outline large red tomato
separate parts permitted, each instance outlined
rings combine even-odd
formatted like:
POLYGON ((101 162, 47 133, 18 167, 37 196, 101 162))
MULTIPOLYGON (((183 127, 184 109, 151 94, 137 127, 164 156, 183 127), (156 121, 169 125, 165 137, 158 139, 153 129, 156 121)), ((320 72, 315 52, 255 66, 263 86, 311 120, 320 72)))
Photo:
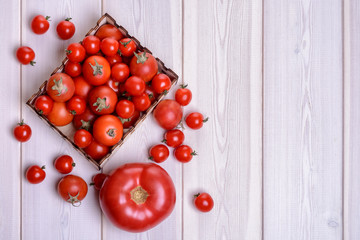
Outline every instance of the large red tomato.
POLYGON ((183 115, 183 111, 180 104, 173 100, 167 99, 162 101, 158 104, 154 110, 153 115, 156 120, 161 127, 167 130, 170 130, 174 128, 179 124, 181 120, 183 115))
POLYGON ((84 78, 92 85, 98 86, 104 84, 110 77, 111 71, 109 62, 103 57, 94 55, 89 57, 84 61, 82 70, 84 78))
POLYGON ((142 232, 153 228, 169 216, 175 206, 176 198, 176 193, 174 185, 171 178, 165 170, 156 164, 150 163, 133 163, 123 165, 114 171, 105 181, 100 191, 100 205, 104 213, 117 228, 132 232, 142 232))
POLYGON ((51 76, 47 83, 46 89, 47 93, 54 101, 59 102, 65 102, 70 99, 73 95, 75 91, 75 85, 72 78, 68 75, 64 73, 55 73, 55 74, 51 76))
POLYGON ((111 114, 115 109, 117 102, 117 95, 114 90, 107 86, 101 86, 93 88, 89 93, 88 100, 91 109, 95 114, 100 115, 111 114))
POLYGON ((157 74, 158 70, 158 65, 156 59, 149 53, 141 52, 139 53, 134 53, 135 55, 132 59, 130 63, 130 69, 131 75, 133 75, 137 76, 141 78, 146 82, 148 82, 157 74))

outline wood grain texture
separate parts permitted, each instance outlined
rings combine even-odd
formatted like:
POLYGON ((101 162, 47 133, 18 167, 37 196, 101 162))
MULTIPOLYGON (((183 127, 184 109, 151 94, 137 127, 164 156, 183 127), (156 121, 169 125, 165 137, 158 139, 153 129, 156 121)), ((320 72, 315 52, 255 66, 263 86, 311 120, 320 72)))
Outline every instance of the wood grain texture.
POLYGON ((262 83, 262 1, 196 1, 184 0, 184 80, 189 86, 193 93, 193 99, 189 106, 185 106, 185 114, 198 110, 210 119, 200 130, 195 131, 188 128, 185 132, 186 137, 185 142, 198 152, 198 156, 194 157, 190 163, 184 164, 184 214, 184 239, 262 239, 262 233, 262 83), (193 205, 193 195, 204 191, 209 193, 214 197, 215 207, 211 212, 202 215, 193 205))
POLYGON ((343 126, 342 115, 342 15, 342 4, 340 0, 322 1, 264 1, 264 125, 264 235, 266 239, 342 239, 342 130, 343 126))

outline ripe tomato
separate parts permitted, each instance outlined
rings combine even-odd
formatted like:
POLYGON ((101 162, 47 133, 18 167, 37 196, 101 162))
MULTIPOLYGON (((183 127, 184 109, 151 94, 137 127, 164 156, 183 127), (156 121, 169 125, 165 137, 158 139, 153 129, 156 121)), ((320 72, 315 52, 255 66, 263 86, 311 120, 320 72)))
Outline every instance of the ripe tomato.
POLYGON ((120 119, 112 115, 105 115, 96 119, 93 126, 93 135, 96 140, 100 143, 106 146, 112 146, 119 142, 121 139, 123 135, 123 127, 121 122, 120 119))
POLYGON ((31 27, 33 32, 36 34, 43 34, 49 29, 49 25, 50 25, 48 20, 50 19, 50 16, 43 17, 45 16, 42 15, 38 15, 34 17, 31 23, 31 27))
POLYGON ((111 76, 114 81, 123 82, 129 77, 130 73, 129 67, 126 64, 122 63, 117 63, 113 65, 111 69, 111 76))
POLYGON ((140 96, 143 92, 144 94, 145 89, 145 85, 146 85, 144 81, 140 78, 136 76, 132 76, 126 80, 124 85, 126 92, 133 96, 140 96))
POLYGON ((145 93, 141 94, 143 95, 138 96, 134 96, 132 99, 133 102, 136 110, 141 111, 145 111, 150 107, 151 103, 151 102, 148 95, 145 93))
POLYGON ((88 190, 87 183, 80 177, 73 175, 65 175, 59 182, 57 188, 59 195, 66 201, 70 203, 74 206, 77 207, 81 205, 81 201, 86 197, 88 190))
POLYGON ((78 96, 73 96, 66 104, 66 106, 70 113, 74 115, 78 115, 83 114, 86 108, 86 102, 82 97, 78 96))
POLYGON ((128 100, 121 100, 117 103, 116 108, 116 112, 118 116, 124 119, 127 119, 134 115, 135 109, 134 103, 128 100))
POLYGON ((122 56, 130 57, 134 55, 134 51, 135 52, 137 48, 135 42, 130 38, 126 38, 122 39, 118 42, 120 43, 119 48, 120 51, 122 56))
POLYGON ((20 142, 25 142, 29 140, 32 134, 32 130, 31 130, 30 126, 24 123, 24 120, 20 120, 22 121, 14 128, 13 133, 16 139, 20 142))
POLYGON ((107 61, 104 57, 98 56, 92 56, 87 58, 83 64, 83 68, 82 70, 84 78, 92 85, 96 85, 96 86, 104 84, 110 77, 111 72, 109 63, 107 61))
POLYGON ((197 209, 203 212, 208 212, 213 208, 214 204, 214 202, 211 196, 207 193, 199 193, 193 196, 195 197, 194 203, 197 209))
POLYGON ((185 106, 189 104, 192 98, 192 93, 189 89, 185 88, 188 86, 186 85, 181 85, 181 88, 176 91, 175 95, 175 99, 181 106, 185 106))
POLYGON ((138 54, 134 52, 135 56, 132 59, 130 63, 130 70, 131 74, 139 77, 145 81, 146 82, 148 82, 157 74, 158 70, 158 65, 156 59, 149 53, 142 52, 138 53, 138 54))
POLYGON ((115 81, 111 79, 110 79, 104 84, 109 87, 113 90, 114 90, 115 93, 118 93, 119 91, 119 82, 115 81))
POLYGON ((65 20, 58 23, 56 30, 59 37, 60 38, 64 40, 70 39, 73 36, 75 32, 75 25, 71 22, 69 21, 73 18, 66 18, 65 20))
POLYGON ((192 148, 187 145, 181 145, 174 150, 174 155, 177 160, 183 163, 185 163, 189 162, 192 158, 193 156, 197 155, 196 151, 193 151, 192 148))
POLYGON ((185 119, 187 126, 191 128, 192 129, 199 129, 203 126, 203 122, 207 122, 208 120, 208 118, 204 118, 202 114, 197 112, 193 112, 193 113, 188 114, 185 119))
POLYGON ((54 161, 54 166, 57 171, 62 174, 67 174, 71 172, 75 166, 76 165, 74 162, 72 157, 68 155, 63 155, 59 157, 54 161))
POLYGON ((93 138, 91 134, 91 133, 84 129, 80 129, 76 131, 74 135, 74 142, 77 146, 81 148, 85 148, 91 144, 93 138))
POLYGON ((80 75, 82 71, 82 69, 81 64, 69 61, 68 60, 66 64, 65 65, 65 69, 64 67, 65 73, 66 73, 70 76, 72 77, 76 77, 80 75))
POLYGON ((90 157, 96 161, 97 161, 101 160, 104 156, 108 154, 109 150, 109 147, 99 143, 95 140, 93 140, 88 147, 87 146, 84 150, 90 157))
POLYGON ((155 119, 161 127, 167 130, 170 130, 174 128, 179 124, 181 120, 183 115, 183 111, 181 107, 176 101, 168 99, 164 100, 162 100, 156 107, 153 112, 153 115, 155 119))
POLYGON ((158 163, 164 162, 168 157, 169 155, 169 150, 166 146, 162 144, 158 144, 150 148, 149 153, 149 159, 150 159, 158 163))
POLYGON ((122 97, 128 98, 131 97, 129 93, 127 92, 125 88, 125 84, 121 84, 118 82, 119 83, 118 87, 119 91, 119 96, 122 97))
POLYGON ((66 50, 65 49, 67 57, 70 61, 78 63, 83 61, 84 60, 86 55, 86 51, 84 47, 79 43, 72 43, 69 45, 68 46, 66 50))
POLYGON ((47 83, 46 89, 47 93, 54 101, 59 102, 65 102, 71 98, 74 94, 75 90, 75 86, 73 81, 71 77, 68 75, 64 73, 56 73, 50 77, 47 83))
POLYGON ((100 115, 110 114, 114 112, 116 106, 117 100, 117 95, 110 87, 106 86, 100 86, 92 89, 89 94, 88 100, 90 107, 90 108, 95 114, 100 115))
POLYGON ((105 57, 106 59, 109 63, 111 67, 115 64, 117 63, 121 63, 122 61, 122 57, 118 54, 116 54, 112 56, 107 56, 105 57))
POLYGON ((78 76, 73 79, 75 87, 75 90, 74 95, 77 95, 84 98, 85 99, 87 99, 88 95, 88 94, 93 87, 93 86, 88 83, 84 78, 83 76, 78 76))
POLYGON ((47 115, 50 113, 53 107, 53 103, 54 101, 47 95, 41 95, 36 99, 34 104, 37 111, 37 112, 46 116, 47 115))
POLYGON ((84 129, 88 131, 90 131, 94 122, 97 117, 89 108, 86 108, 83 114, 79 115, 75 115, 73 120, 73 124, 76 130, 77 129, 84 129))
POLYGON ((159 94, 163 93, 163 92, 167 93, 169 89, 170 91, 171 85, 171 81, 169 77, 166 75, 161 73, 156 75, 155 76, 152 80, 151 85, 155 92, 159 94))
POLYGON ((101 208, 107 218, 117 227, 124 230, 132 232, 140 232, 148 230, 154 227, 169 216, 174 208, 176 200, 176 193, 174 185, 171 178, 165 170, 159 166, 153 163, 133 163, 131 164, 126 164, 113 171, 111 175, 105 181, 100 191, 100 195, 99 199, 101 208))
POLYGON ((19 62, 25 65, 29 64, 29 63, 33 66, 34 66, 36 62, 33 61, 35 57, 35 53, 32 48, 25 46, 21 46, 23 47, 18 48, 16 52, 16 56, 19 62))
POLYGON ((100 41, 101 40, 108 37, 112 38, 118 41, 122 38, 123 38, 123 36, 119 29, 114 26, 115 25, 109 24, 104 24, 99 28, 95 34, 95 36, 99 37, 100 41))
POLYGON ((29 167, 26 172, 26 177, 29 182, 33 184, 37 184, 41 182, 45 179, 46 175, 45 171, 42 169, 45 169, 45 166, 40 167, 36 165, 32 165, 34 166, 29 167))
POLYGON ((183 142, 185 138, 185 136, 183 132, 181 130, 177 129, 167 131, 164 135, 164 139, 163 142, 165 142, 169 147, 173 147, 175 148, 181 145, 183 142))
POLYGON ((93 176, 92 181, 93 182, 89 184, 92 185, 96 188, 94 189, 99 191, 101 188, 104 182, 108 176, 109 175, 102 173, 100 173, 93 176))
POLYGON ((127 119, 123 119, 121 120, 123 124, 123 128, 126 129, 131 127, 136 123, 140 116, 140 112, 135 110, 134 115, 127 119))
POLYGON ((48 120, 53 124, 56 126, 64 126, 70 123, 73 119, 73 114, 72 114, 67 110, 66 105, 65 103, 61 102, 54 102, 52 111, 47 115, 48 120))
POLYGON ((112 38, 108 37, 102 40, 100 46, 101 51, 107 56, 112 56, 116 54, 117 54, 119 47, 119 42, 112 38))
POLYGON ((154 103, 157 98, 158 98, 158 94, 154 91, 152 87, 148 85, 146 85, 145 92, 148 95, 151 102, 152 103, 154 103))
POLYGON ((87 54, 92 55, 98 53, 100 50, 100 39, 96 36, 89 35, 83 39, 82 44, 85 49, 87 54))

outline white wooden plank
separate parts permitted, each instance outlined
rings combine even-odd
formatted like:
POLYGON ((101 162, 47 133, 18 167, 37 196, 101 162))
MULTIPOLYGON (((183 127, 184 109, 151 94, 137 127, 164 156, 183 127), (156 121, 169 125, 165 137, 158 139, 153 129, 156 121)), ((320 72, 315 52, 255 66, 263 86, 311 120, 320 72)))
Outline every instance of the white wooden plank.
MULTIPOLYGON (((172 69, 178 74, 181 80, 181 70, 182 66, 181 55, 182 50, 181 37, 182 32, 181 15, 181 1, 132 1, 122 2, 120 5, 118 1, 104 0, 103 11, 109 13, 117 22, 128 30, 130 34, 136 37, 143 45, 153 52, 153 55, 159 58, 164 62, 166 66, 172 69)), ((171 176, 176 187, 177 201, 174 211, 167 219, 155 228, 144 233, 137 234, 125 232, 116 228, 104 217, 103 235, 103 239, 182 239, 181 226, 181 201, 182 197, 181 166, 171 157, 165 162, 160 164, 171 176)), ((138 129, 105 165, 104 172, 109 172, 113 169, 127 162, 147 162, 148 150, 151 146, 157 144, 162 140, 162 136, 164 132, 155 122, 151 116, 142 123, 142 127, 138 129)), ((168 95, 172 96, 173 92, 168 95)))
MULTIPOLYGON (((88 195, 83 201, 81 207, 75 208, 61 199, 57 194, 56 185, 62 176, 53 168, 53 162, 58 155, 68 154, 73 157, 77 165, 72 173, 81 176, 86 182, 90 183, 92 175, 96 174, 96 169, 56 133, 41 121, 28 107, 23 105, 23 114, 33 129, 32 141, 23 147, 23 172, 30 164, 46 164, 46 170, 47 176, 44 182, 38 185, 32 185, 23 180, 23 207, 22 218, 24 239, 92 239, 97 240, 101 238, 101 215, 96 194, 90 187, 88 195)), ((101 1, 80 1, 23 1, 23 43, 31 46, 36 53, 36 66, 23 68, 22 79, 23 104, 49 76, 55 67, 59 66, 65 56, 64 50, 70 42, 79 42, 90 28, 94 26, 101 15, 101 1), (67 17, 72 17, 76 27, 76 33, 72 39, 65 41, 58 39, 56 32, 56 24, 67 17), (31 30, 29 25, 33 17, 38 14, 42 14, 51 16, 50 28, 45 35, 35 35, 31 30)))
POLYGON ((0 148, 0 183, 0 202, 2 203, 0 207, 0 236, 4 239, 19 239, 21 235, 21 222, 20 215, 21 203, 20 198, 22 173, 20 171, 20 143, 15 140, 12 130, 20 120, 21 116, 20 111, 20 65, 17 60, 15 54, 16 50, 20 45, 20 14, 19 1, 6 1, 1 4, 0 13, 4 19, 0 23, 0 27, 2 31, 0 38, 1 43, 0 48, 1 53, 0 64, 0 70, 2 73, 0 77, 0 95, 2 99, 0 105, 0 109, 3 114, 0 121, 0 130, 2 137, 0 148))
POLYGON ((264 10, 264 233, 265 239, 342 239, 342 130, 343 126, 342 115, 342 90, 342 4, 340 0, 322 1, 312 1, 308 0, 294 1, 281 0, 283 1, 265 1, 264 10))
POLYGON ((185 130, 186 142, 200 154, 190 162, 184 165, 184 239, 262 239, 262 233, 262 1, 198 1, 184 0, 184 80, 189 86, 193 93, 193 99, 189 106, 185 106, 185 112, 199 111, 211 119, 200 130, 194 131, 190 129, 185 130), (203 191, 208 192, 214 197, 215 207, 211 212, 205 214, 197 211, 193 205, 193 195, 203 191))

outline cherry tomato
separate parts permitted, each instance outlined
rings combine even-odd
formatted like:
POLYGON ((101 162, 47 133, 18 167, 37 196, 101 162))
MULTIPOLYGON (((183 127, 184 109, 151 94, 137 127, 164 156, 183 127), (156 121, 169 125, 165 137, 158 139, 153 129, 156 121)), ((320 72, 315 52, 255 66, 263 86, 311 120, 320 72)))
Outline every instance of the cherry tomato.
POLYGON ((88 83, 84 78, 83 76, 78 76, 73 79, 75 87, 75 90, 74 95, 77 95, 84 98, 85 99, 87 99, 88 95, 88 94, 93 87, 93 86, 88 83))
POLYGON ((70 61, 78 63, 83 61, 84 60, 86 55, 86 51, 84 47, 79 43, 72 43, 67 47, 66 52, 67 57, 70 61))
POLYGON ((141 111, 145 111, 151 106, 151 102, 148 95, 145 93, 141 94, 143 95, 138 96, 134 96, 132 99, 133 102, 136 110, 141 111))
POLYGON ((90 107, 90 108, 95 114, 100 115, 110 114, 114 112, 117 102, 117 95, 110 87, 106 86, 100 86, 94 88, 90 91, 88 99, 90 107))
POLYGON ((13 133, 16 139, 20 142, 25 142, 29 140, 32 134, 32 130, 31 130, 30 126, 24 123, 24 120, 20 120, 22 121, 14 128, 13 133))
POLYGON ((166 146, 162 144, 158 144, 150 148, 149 153, 149 159, 150 159, 158 163, 164 162, 168 157, 169 155, 169 150, 166 146))
POLYGON ((43 17, 45 16, 42 15, 38 15, 34 17, 31 23, 31 27, 33 32, 36 34, 43 34, 49 29, 49 25, 50 25, 48 20, 50 19, 50 16, 43 17))
POLYGON ((154 103, 157 98, 158 98, 158 94, 154 91, 152 87, 148 85, 146 85, 145 92, 148 95, 151 102, 152 103, 154 103))
POLYGON ((66 18, 65 20, 58 23, 56 30, 59 37, 60 38, 64 40, 70 39, 73 36, 75 32, 75 25, 71 22, 69 21, 73 18, 66 18))
POLYGON ((80 115, 75 115, 73 120, 73 124, 76 130, 77 129, 84 129, 88 131, 90 131, 94 122, 97 117, 89 108, 86 108, 84 113, 80 115))
POLYGON ((140 116, 140 112, 135 110, 134 115, 127 119, 121 119, 122 123, 123 123, 123 127, 124 129, 132 127, 137 121, 138 120, 140 116))
POLYGON ((202 114, 197 112, 193 112, 193 113, 188 114, 185 119, 187 126, 191 128, 192 129, 200 129, 203 125, 203 123, 208 121, 208 118, 204 118, 202 114))
POLYGON ((69 100, 74 94, 75 90, 75 85, 71 77, 68 75, 64 73, 56 73, 50 77, 47 83, 46 89, 47 93, 54 101, 59 102, 65 102, 69 100))
POLYGON ((181 106, 185 106, 189 104, 192 98, 192 93, 189 89, 185 88, 188 86, 186 85, 181 85, 181 88, 176 91, 175 95, 175 99, 181 106))
POLYGON ((96 191, 97 189, 99 192, 104 182, 108 176, 109 175, 102 173, 100 173, 93 176, 92 181, 93 182, 89 184, 92 185, 93 185, 96 191))
POLYGON ((80 148, 85 148, 91 144, 93 138, 91 134, 91 133, 84 129, 80 129, 76 131, 74 135, 74 141, 75 145, 76 145, 80 148))
POLYGON ((82 97, 78 96, 73 96, 66 104, 67 109, 69 110, 71 114, 75 115, 79 115, 83 113, 85 113, 84 112, 86 108, 86 102, 82 97))
POLYGON ((65 65, 65 69, 64 67, 65 73, 66 73, 70 76, 72 77, 76 77, 80 75, 82 71, 82 69, 81 64, 69 61, 68 60, 66 64, 65 65))
POLYGON ((104 24, 99 28, 95 34, 95 36, 99 37, 100 41, 101 40, 108 37, 112 38, 118 41, 122 38, 123 38, 123 36, 119 29, 114 26, 115 25, 108 24, 104 24))
POLYGON ((110 77, 111 71, 110 66, 107 60, 103 57, 94 55, 95 56, 88 57, 83 64, 83 70, 82 68, 83 75, 86 81, 88 81, 91 85, 95 85, 97 86, 102 85, 106 83, 110 77))
POLYGON ((46 175, 45 171, 42 169, 45 169, 45 166, 40 167, 36 165, 32 165, 34 166, 29 167, 26 172, 26 177, 29 182, 33 184, 37 184, 42 182, 45 179, 46 175))
POLYGON ((56 126, 64 126, 70 123, 73 119, 73 114, 72 114, 67 110, 66 105, 65 103, 61 102, 54 102, 52 110, 47 116, 48 120, 53 124, 56 126))
POLYGON ((117 54, 119 47, 119 42, 112 38, 107 37, 102 40, 100 46, 101 51, 107 56, 112 56, 116 54, 117 54))
POLYGON ((118 143, 121 139, 123 135, 123 126, 119 118, 116 117, 112 115, 103 115, 96 119, 93 126, 93 135, 96 140, 100 143, 106 146, 112 146, 118 143))
POLYGON ((163 93, 163 92, 167 93, 170 90, 171 86, 171 81, 169 77, 166 75, 161 73, 156 75, 155 76, 152 80, 151 85, 155 92, 159 94, 163 93))
POLYGON ((105 57, 107 61, 108 61, 111 67, 115 64, 118 63, 122 63, 122 57, 118 54, 116 54, 112 56, 107 56, 105 57))
POLYGON ((181 145, 174 150, 174 155, 177 160, 183 163, 185 163, 189 162, 192 158, 193 156, 197 155, 196 151, 193 151, 192 148, 187 145, 181 145))
POLYGON ((162 100, 156 107, 153 112, 153 115, 155 119, 161 127, 167 130, 170 130, 174 128, 179 124, 181 120, 183 115, 183 111, 180 105, 176 101, 168 99, 164 100, 162 100))
POLYGON ((82 44, 85 49, 87 54, 92 55, 98 53, 100 50, 100 39, 96 36, 89 35, 83 39, 82 44))
POLYGON ((81 205, 81 201, 86 197, 88 190, 87 183, 80 177, 73 175, 65 175, 59 182, 57 188, 59 195, 66 201, 70 203, 74 206, 77 207, 81 205))
POLYGON ((194 203, 197 209, 203 212, 208 212, 213 208, 214 204, 214 202, 211 196, 207 193, 199 193, 193 196, 195 197, 194 203))
POLYGON ((125 85, 124 85, 126 92, 133 96, 139 96, 143 94, 145 90, 145 85, 146 85, 144 81, 140 78, 136 76, 132 76, 125 81, 125 85))
POLYGON ((127 92, 125 88, 125 84, 120 84, 118 81, 119 85, 118 84, 119 95, 120 97, 124 97, 128 98, 131 97, 129 93, 127 92))
POLYGON ((177 129, 167 131, 164 135, 164 139, 163 142, 165 142, 169 147, 173 147, 175 148, 181 145, 183 142, 185 138, 185 136, 183 132, 181 130, 177 129))
POLYGON ((30 65, 34 66, 36 62, 33 61, 35 57, 35 53, 32 48, 25 46, 21 46, 23 47, 18 48, 16 52, 16 55, 19 62, 25 65, 29 64, 30 62, 30 65))
POLYGON ((90 157, 96 161, 98 161, 100 160, 107 155, 109 151, 109 147, 106 146, 97 142, 96 140, 93 140, 88 147, 87 146, 84 150, 90 157))
POLYGON ((128 57, 122 56, 122 62, 128 65, 129 67, 130 65, 130 63, 132 59, 132 57, 128 57))
POLYGON ((134 112, 135 112, 135 108, 134 103, 128 100, 120 100, 117 104, 116 108, 116 112, 118 116, 124 119, 128 119, 133 116, 134 112))
POLYGON ((111 79, 110 79, 104 84, 109 87, 113 90, 114 90, 115 93, 118 93, 119 91, 119 82, 115 81, 111 79))
POLYGON ((157 74, 158 70, 158 65, 156 60, 150 53, 142 52, 138 53, 138 54, 134 52, 135 56, 132 59, 130 63, 130 69, 131 75, 137 76, 144 80, 146 82, 148 82, 157 74))
POLYGON ((46 116, 47 115, 50 113, 53 107, 53 105, 54 101, 47 95, 42 95, 38 97, 37 98, 34 104, 37 111, 39 113, 46 116))
POLYGON ((113 65, 111 69, 111 76, 114 81, 123 82, 125 82, 126 78, 127 80, 130 74, 129 68, 126 64, 122 63, 117 63, 113 65))
POLYGON ((59 173, 63 174, 67 174, 71 172, 75 166, 76 165, 74 162, 72 157, 68 155, 63 155, 59 157, 54 161, 54 166, 59 173))
POLYGON ((130 38, 126 38, 122 39, 118 42, 120 43, 119 48, 120 51, 122 56, 130 57, 134 55, 134 51, 135 52, 137 48, 135 42, 130 38))

